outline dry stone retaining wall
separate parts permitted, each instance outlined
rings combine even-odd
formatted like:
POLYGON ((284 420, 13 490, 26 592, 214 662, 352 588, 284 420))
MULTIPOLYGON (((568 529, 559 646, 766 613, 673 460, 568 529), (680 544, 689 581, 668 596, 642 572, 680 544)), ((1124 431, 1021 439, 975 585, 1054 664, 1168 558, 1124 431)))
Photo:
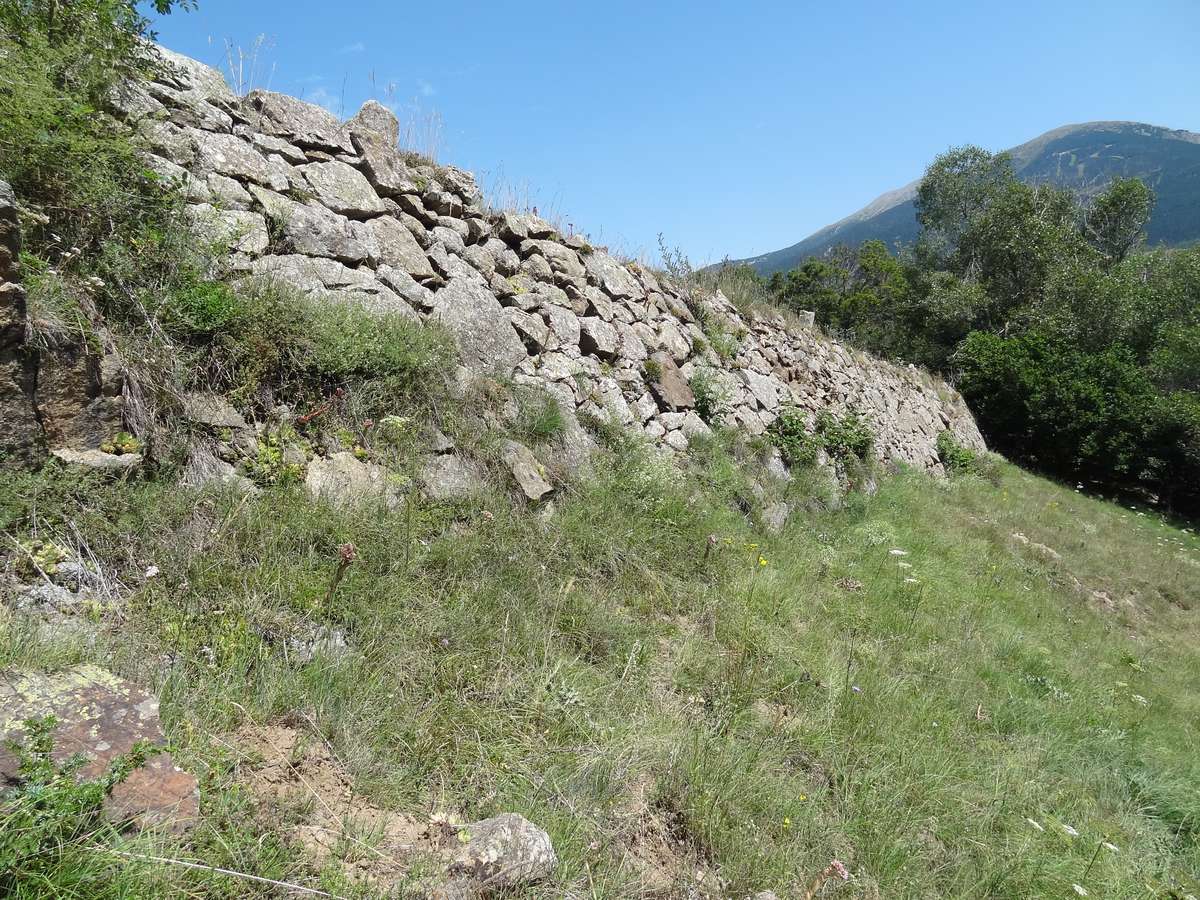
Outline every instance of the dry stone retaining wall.
POLYGON ((720 291, 691 308, 675 285, 535 216, 489 210, 470 173, 424 162, 397 150, 397 119, 373 100, 345 123, 320 107, 280 94, 257 90, 239 99, 216 70, 163 49, 174 73, 128 92, 115 103, 143 140, 149 166, 184 186, 195 227, 205 236, 230 242, 229 270, 233 276, 279 279, 308 294, 443 323, 456 336, 467 373, 497 375, 550 390, 568 413, 612 417, 664 447, 683 451, 690 437, 710 429, 697 413, 692 379, 702 370, 728 395, 724 420, 754 434, 763 432, 784 407, 859 411, 874 429, 878 455, 937 470, 936 437, 947 428, 966 446, 982 448, 982 439, 961 397, 945 384, 918 371, 871 358, 775 314, 745 318, 720 291), (713 322, 724 335, 724 357, 713 348, 713 322))

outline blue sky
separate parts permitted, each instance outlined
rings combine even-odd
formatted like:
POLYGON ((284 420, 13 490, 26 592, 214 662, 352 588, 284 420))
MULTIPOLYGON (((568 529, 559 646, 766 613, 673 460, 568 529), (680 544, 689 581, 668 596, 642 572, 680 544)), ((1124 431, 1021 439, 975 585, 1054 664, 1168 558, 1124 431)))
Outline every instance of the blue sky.
POLYGON ((249 50, 263 34, 252 85, 304 96, 350 116, 370 96, 393 104, 420 144, 428 144, 440 117, 439 159, 472 170, 496 196, 560 215, 604 244, 654 257, 659 232, 698 262, 752 255, 786 246, 918 176, 933 156, 952 145, 971 142, 998 151, 1065 123, 1123 118, 1200 132, 1200 0, 1061 0, 1057 2, 867 2, 630 2, 399 2, 383 0, 199 0, 199 10, 162 18, 156 26, 163 44, 226 70, 226 42, 249 50))

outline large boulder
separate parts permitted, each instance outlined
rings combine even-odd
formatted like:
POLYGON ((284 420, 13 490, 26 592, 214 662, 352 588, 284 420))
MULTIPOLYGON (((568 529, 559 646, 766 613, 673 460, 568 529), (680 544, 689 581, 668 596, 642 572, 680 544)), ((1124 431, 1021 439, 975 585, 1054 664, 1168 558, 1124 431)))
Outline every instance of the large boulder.
POLYGON ((299 147, 331 152, 354 152, 348 132, 334 115, 321 107, 284 94, 261 90, 250 91, 243 101, 243 110, 257 129, 267 134, 284 138, 299 147))
POLYGON ((385 212, 384 204, 364 175, 353 167, 339 159, 302 165, 299 169, 310 186, 317 201, 330 210, 354 218, 363 218, 385 212))
MULTIPOLYGON (((139 741, 160 747, 166 743, 159 719, 158 702, 143 689, 98 667, 86 665, 56 674, 15 674, 0 678, 0 772, 0 790, 20 783, 19 761, 6 742, 21 742, 27 719, 56 718, 52 759, 60 765, 78 753, 84 761, 76 777, 95 780, 103 776, 112 762, 127 755, 139 741)), ((103 807, 110 820, 182 832, 195 823, 199 814, 198 780, 176 766, 169 752, 155 753, 112 790, 103 807)))
POLYGON ((463 364, 476 374, 511 376, 517 366, 527 358, 525 346, 512 324, 508 313, 483 282, 463 277, 454 277, 435 296, 433 318, 442 323, 455 338, 459 347, 463 364))

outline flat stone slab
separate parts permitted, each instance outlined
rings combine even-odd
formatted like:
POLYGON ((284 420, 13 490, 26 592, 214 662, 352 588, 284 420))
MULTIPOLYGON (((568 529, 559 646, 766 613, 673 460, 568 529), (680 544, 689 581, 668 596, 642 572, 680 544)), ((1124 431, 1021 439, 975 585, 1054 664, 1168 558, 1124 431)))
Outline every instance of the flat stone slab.
MULTIPOLYGON (((166 742, 159 721, 158 702, 138 686, 91 664, 54 674, 0 674, 0 741, 22 741, 25 720, 54 716, 57 720, 52 757, 58 765, 78 753, 86 759, 77 776, 85 781, 103 777, 113 759, 126 754, 141 740, 160 746, 166 742)), ((175 765, 170 753, 162 752, 152 756, 113 791, 105 804, 106 815, 114 822, 132 822, 140 828, 156 827, 179 833, 191 827, 199 816, 198 780, 175 765)), ((6 745, 0 745, 0 792, 17 784, 19 759, 6 745)))

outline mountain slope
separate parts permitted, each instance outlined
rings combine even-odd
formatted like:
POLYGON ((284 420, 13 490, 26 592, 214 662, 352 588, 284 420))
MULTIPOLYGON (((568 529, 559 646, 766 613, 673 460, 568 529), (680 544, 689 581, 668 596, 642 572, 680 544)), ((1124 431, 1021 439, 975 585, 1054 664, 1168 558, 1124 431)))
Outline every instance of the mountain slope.
MULTIPOLYGON (((1200 240, 1200 134, 1131 122, 1093 122, 1057 128, 1010 150, 1016 173, 1026 181, 1049 181, 1088 193, 1102 188, 1115 177, 1141 177, 1155 190, 1158 201, 1147 231, 1150 244, 1182 245, 1200 240)), ((806 258, 821 255, 837 244, 855 245, 874 238, 893 246, 913 242, 919 233, 913 202, 919 180, 882 195, 866 207, 789 247, 743 261, 765 275, 793 268, 806 258)))

